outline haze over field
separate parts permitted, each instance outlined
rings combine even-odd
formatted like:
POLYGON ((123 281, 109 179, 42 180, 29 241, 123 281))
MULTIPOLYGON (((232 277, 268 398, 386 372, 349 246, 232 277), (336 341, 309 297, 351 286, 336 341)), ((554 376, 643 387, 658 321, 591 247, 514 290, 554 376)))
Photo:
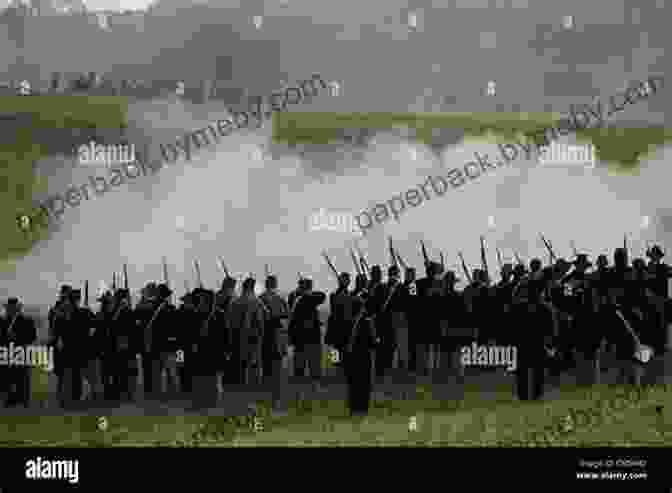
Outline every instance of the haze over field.
MULTIPOLYGON (((113 271, 127 261, 132 288, 161 277, 161 255, 169 259, 172 286, 181 295, 185 278, 194 286, 193 259, 200 258, 205 284, 213 288, 221 278, 214 261, 221 254, 231 270, 241 274, 253 270, 261 280, 266 262, 279 274, 282 288, 293 289, 298 271, 312 274, 319 289, 330 290, 335 284, 319 253, 326 248, 339 270, 353 269, 348 254, 351 237, 330 231, 309 232, 307 216, 320 208, 357 213, 426 181, 427 176, 470 161, 474 151, 496 155, 496 145, 461 141, 457 131, 435 152, 392 131, 377 131, 372 140, 356 145, 347 143, 291 149, 280 143, 270 144, 270 123, 264 129, 234 133, 213 147, 194 154, 190 164, 181 160, 151 177, 142 177, 66 212, 50 238, 0 274, 0 298, 15 294, 28 303, 46 306, 54 301, 59 283, 79 284, 89 278, 92 299, 101 280, 110 283, 113 271), (258 159, 259 145, 267 147, 266 159, 258 159)), ((622 25, 623 2, 591 2, 565 6, 543 1, 527 9, 431 9, 428 1, 419 30, 411 34, 401 22, 408 8, 386 3, 376 12, 382 27, 375 29, 373 16, 346 15, 347 4, 340 15, 291 2, 286 15, 270 21, 260 35, 281 40, 267 65, 260 59, 235 83, 263 94, 316 72, 342 82, 342 94, 336 97, 321 94, 291 111, 495 111, 498 103, 528 111, 565 111, 571 103, 589 102, 596 91, 605 96, 618 91, 625 79, 644 79, 651 73, 666 73, 660 51, 663 28, 654 25, 662 10, 641 8, 640 21, 651 25, 648 36, 640 36, 640 25, 622 25), (601 22, 573 35, 591 43, 572 47, 569 34, 541 27, 559 23, 568 10, 585 22, 601 22), (481 95, 480 87, 495 77, 502 92, 494 101, 481 95), (626 32, 637 56, 624 60, 614 46, 623 40, 626 32), (497 32, 495 48, 479 47, 480 31, 497 32), (581 69, 573 72, 551 63, 566 63, 573 55, 581 69), (557 59, 534 51, 544 42, 557 59), (561 85, 547 74, 563 74, 561 85), (332 14, 331 26, 320 25, 332 14)), ((611 176, 600 166, 595 171, 540 168, 522 160, 510 169, 499 169, 406 212, 399 223, 389 221, 360 242, 371 263, 387 262, 386 237, 391 234, 404 259, 420 267, 418 241, 424 238, 434 258, 442 248, 452 265, 460 249, 472 265, 478 262, 478 235, 487 234, 491 267, 496 266, 495 244, 508 255, 514 247, 523 257, 546 256, 537 234, 542 231, 560 254, 570 257, 570 239, 594 256, 621 244, 624 232, 631 233, 633 254, 641 254, 644 239, 672 243, 672 205, 669 200, 670 152, 666 146, 641 165, 639 176, 611 176), (646 229, 642 216, 651 216, 646 229)), ((154 148, 182 132, 197 129, 227 114, 223 103, 214 101, 207 107, 172 101, 136 102, 128 109, 133 135, 150 139, 154 148)), ((62 192, 72 183, 85 183, 91 170, 60 158, 36 165, 52 192, 62 192)), ((622 122, 663 124, 671 96, 667 87, 654 99, 629 107, 616 118, 622 122)), ((245 65, 243 40, 240 52, 230 53, 233 66, 245 65)))

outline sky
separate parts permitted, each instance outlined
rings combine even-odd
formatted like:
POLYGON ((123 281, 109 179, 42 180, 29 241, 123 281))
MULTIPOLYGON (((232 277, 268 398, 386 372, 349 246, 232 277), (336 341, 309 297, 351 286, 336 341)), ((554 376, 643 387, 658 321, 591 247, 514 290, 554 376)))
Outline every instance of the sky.
MULTIPOLYGON (((135 10, 144 9, 154 2, 154 0, 85 0, 84 2, 89 10, 135 10)), ((11 0, 0 0, 0 9, 7 7, 11 2, 11 0)))

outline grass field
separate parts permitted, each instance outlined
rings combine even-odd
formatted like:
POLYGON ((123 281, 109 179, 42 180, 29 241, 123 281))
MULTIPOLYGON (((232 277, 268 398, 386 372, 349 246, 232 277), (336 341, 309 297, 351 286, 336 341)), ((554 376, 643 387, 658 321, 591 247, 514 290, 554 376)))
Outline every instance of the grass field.
MULTIPOLYGON (((520 138, 523 134, 555 126, 562 116, 558 113, 352 113, 289 112, 274 115, 273 139, 277 142, 285 142, 291 145, 304 144, 325 144, 337 141, 343 129, 372 129, 383 130, 398 127, 406 127, 415 130, 415 139, 428 145, 435 139, 437 130, 450 128, 463 130, 468 137, 504 143, 520 138)), ((576 131, 578 141, 592 142, 595 146, 596 158, 609 164, 612 172, 631 172, 637 169, 641 159, 655 151, 656 147, 672 140, 672 130, 657 126, 645 128, 592 128, 576 131)))
MULTIPOLYGON (((494 374, 468 377, 463 389, 456 385, 422 383, 387 387, 387 396, 378 389, 368 418, 354 420, 348 417, 344 398, 345 387, 339 382, 330 383, 324 396, 313 394, 313 399, 292 398, 286 416, 277 417, 270 412, 270 404, 263 392, 250 392, 241 399, 256 403, 256 421, 250 417, 227 417, 218 409, 201 412, 186 412, 174 403, 164 406, 154 403, 145 403, 138 416, 127 415, 139 409, 93 409, 67 416, 46 416, 33 413, 29 416, 5 416, 0 423, 0 446, 146 447, 159 446, 188 447, 275 446, 598 446, 669 446, 672 442, 672 417, 667 416, 672 405, 670 386, 652 385, 635 395, 630 387, 607 385, 586 388, 567 381, 549 392, 543 401, 522 404, 514 399, 512 375, 494 374)), ((294 395, 310 391, 300 386, 292 385, 294 395)), ((226 400, 242 397, 225 393, 226 400)))

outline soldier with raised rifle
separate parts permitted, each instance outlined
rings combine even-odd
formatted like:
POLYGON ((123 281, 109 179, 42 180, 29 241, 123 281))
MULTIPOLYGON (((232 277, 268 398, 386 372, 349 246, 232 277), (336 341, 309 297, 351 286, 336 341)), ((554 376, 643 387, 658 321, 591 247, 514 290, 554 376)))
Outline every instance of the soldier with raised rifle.
POLYGON ((443 268, 440 263, 429 261, 425 263, 427 277, 417 281, 417 287, 423 314, 423 325, 415 336, 418 362, 418 373, 424 376, 430 375, 430 368, 434 368, 438 360, 438 349, 441 337, 441 328, 442 306, 444 290, 443 275, 443 268))
POLYGON ((258 375, 257 368, 260 363, 262 342, 265 323, 265 315, 264 308, 254 292, 256 281, 251 276, 244 280, 240 297, 235 300, 231 306, 230 323, 233 330, 233 356, 236 360, 237 381, 242 384, 253 383, 258 375))
POLYGON ((398 345, 398 333, 406 323, 406 314, 405 299, 400 280, 400 270, 395 264, 388 268, 388 282, 384 284, 380 290, 381 301, 379 310, 376 314, 375 320, 376 326, 376 332, 380 341, 376 349, 376 377, 383 382, 388 377, 393 365, 395 352, 398 345))
POLYGON ((227 274, 222 283, 221 287, 216 296, 217 322, 214 335, 214 342, 218 349, 218 354, 217 358, 218 366, 218 371, 222 372, 220 381, 223 389, 226 384, 236 384, 240 382, 236 379, 239 371, 233 366, 238 360, 236 349, 232 344, 232 331, 237 329, 231 325, 230 316, 232 304, 237 298, 235 292, 237 280, 227 274))
POLYGON ((217 371, 223 356, 221 348, 216 344, 216 339, 224 318, 218 314, 217 309, 215 292, 198 286, 193 292, 196 303, 194 334, 191 351, 191 359, 190 366, 192 373, 194 409, 202 409, 216 406, 218 394, 217 389, 217 371))
MULTIPOLYGON (((329 296, 330 312, 327 324, 327 330, 325 338, 325 344, 334 348, 341 354, 345 352, 349 339, 350 332, 356 313, 354 313, 354 299, 352 294, 349 290, 351 280, 350 274, 346 272, 342 272, 338 278, 338 288, 329 296)), ((338 365, 342 364, 342 360, 336 363, 338 365)))
MULTIPOLYGON (((25 353, 25 346, 32 345, 37 338, 35 321, 23 314, 21 304, 17 298, 13 297, 8 299, 4 305, 5 316, 0 317, 0 346, 8 347, 11 343, 15 346, 24 346, 24 357, 25 353)), ((25 365, 1 367, 0 379, 6 379, 8 386, 8 394, 5 403, 5 407, 13 407, 17 405, 22 405, 29 408, 31 391, 30 386, 30 370, 29 361, 24 361, 25 365)))
POLYGON ((408 326, 408 360, 406 370, 414 373, 417 369, 417 333, 421 330, 422 326, 423 315, 416 282, 416 272, 415 268, 407 267, 404 273, 404 281, 402 290, 406 298, 404 305, 406 309, 406 318, 408 326))

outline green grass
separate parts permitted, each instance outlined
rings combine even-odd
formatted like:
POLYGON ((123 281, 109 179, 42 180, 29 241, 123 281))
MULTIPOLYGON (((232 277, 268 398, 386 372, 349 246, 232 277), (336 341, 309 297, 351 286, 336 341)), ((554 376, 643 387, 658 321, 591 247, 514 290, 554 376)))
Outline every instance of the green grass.
POLYGON ((0 96, 0 115, 17 115, 20 119, 15 123, 3 122, 3 127, 11 134, 2 136, 4 144, 0 146, 0 229, 3 241, 0 247, 0 265, 5 264, 9 267, 12 259, 25 255, 31 250, 35 243, 46 238, 48 231, 47 225, 35 227, 29 232, 20 231, 16 218, 22 214, 33 215, 33 194, 46 190, 46 183, 40 183, 35 176, 33 164, 40 159, 53 155, 65 147, 75 147, 80 137, 74 129, 118 129, 127 124, 128 99, 124 97, 42 95, 38 96, 0 96))
POLYGON ((150 446, 199 447, 263 446, 567 446, 587 447, 605 445, 634 446, 669 446, 672 442, 672 419, 655 413, 656 406, 672 407, 670 388, 660 386, 652 387, 639 399, 630 399, 622 409, 615 410, 607 404, 626 391, 624 387, 606 386, 590 388, 565 387, 561 389, 561 399, 551 401, 520 403, 513 400, 510 383, 499 387, 496 399, 485 406, 476 387, 466 387, 464 400, 437 400, 433 398, 430 386, 418 386, 412 399, 374 402, 369 417, 362 420, 350 420, 343 401, 323 401, 293 402, 286 417, 276 419, 270 415, 268 402, 259 401, 259 418, 264 427, 263 431, 253 432, 249 421, 242 419, 237 423, 222 417, 181 416, 175 417, 110 417, 106 431, 99 431, 97 417, 7 417, 0 423, 0 446, 72 446, 80 447, 150 446), (592 408, 599 409, 592 423, 586 424, 567 422, 570 409, 588 410, 592 408), (416 418, 417 428, 411 432, 409 425, 411 418, 416 418), (556 432, 564 426, 565 433, 556 432))
MULTIPOLYGON (((506 143, 535 131, 554 126, 563 116, 559 113, 360 113, 331 113, 289 112, 274 115, 273 137, 276 142, 285 142, 292 145, 303 144, 327 144, 338 140, 341 129, 388 129, 401 126, 415 129, 417 141, 430 145, 436 134, 435 129, 450 128, 464 130, 466 137, 506 143)), ((596 158, 609 163, 611 172, 632 173, 637 171, 640 160, 650 155, 660 145, 672 140, 672 130, 657 126, 645 128, 617 128, 587 129, 576 131, 578 141, 593 142, 596 152, 596 158)))

